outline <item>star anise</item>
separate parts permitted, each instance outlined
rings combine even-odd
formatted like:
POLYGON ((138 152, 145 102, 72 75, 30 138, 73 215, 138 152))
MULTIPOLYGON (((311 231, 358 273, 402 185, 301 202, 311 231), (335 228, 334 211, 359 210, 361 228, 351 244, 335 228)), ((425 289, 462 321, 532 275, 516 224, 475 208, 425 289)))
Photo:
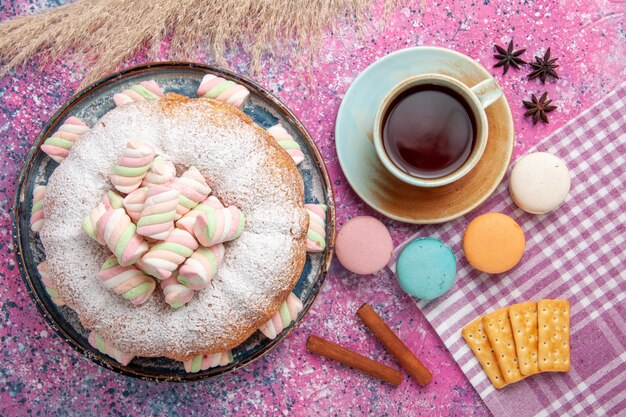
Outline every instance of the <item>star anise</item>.
POLYGON ((523 101, 524 106, 528 109, 523 116, 532 116, 533 124, 534 126, 541 119, 543 123, 549 124, 547 113, 554 110, 558 107, 551 104, 552 100, 548 100, 547 93, 545 91, 539 100, 533 93, 532 96, 532 101, 523 101))
POLYGON ((558 58, 550 59, 551 50, 552 49, 548 48, 543 58, 535 56, 535 62, 531 62, 529 63, 535 70, 528 75, 529 79, 533 79, 539 77, 544 84, 548 75, 557 79, 560 78, 554 69, 560 66, 555 64, 558 58))
POLYGON ((493 66, 496 67, 504 66, 503 76, 508 72, 509 66, 511 66, 519 70, 521 65, 526 64, 526 62, 522 59, 518 57, 527 50, 523 49, 517 51, 513 51, 513 40, 511 40, 506 50, 498 45, 494 45, 498 53, 493 55, 500 61, 493 66))

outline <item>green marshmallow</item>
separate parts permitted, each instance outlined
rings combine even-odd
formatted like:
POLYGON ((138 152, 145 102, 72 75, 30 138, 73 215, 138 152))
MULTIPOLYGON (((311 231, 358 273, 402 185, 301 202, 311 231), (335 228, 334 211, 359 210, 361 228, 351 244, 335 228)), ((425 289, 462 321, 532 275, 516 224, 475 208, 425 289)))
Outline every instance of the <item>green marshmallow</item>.
POLYGON ((215 214, 215 209, 211 208, 212 213, 207 212, 207 217, 206 215, 207 221, 206 232, 208 240, 211 241, 214 239, 216 230, 217 228, 217 220, 215 214))
POLYGON ((86 216, 83 221, 83 222, 82 226, 85 233, 91 238, 95 240, 97 240, 97 238, 95 230, 91 222, 90 216, 86 216))
POLYGON ((42 209, 43 205, 43 199, 42 199, 33 204, 31 213, 32 212, 33 213, 42 209))
POLYGON ((286 327, 291 321, 291 317, 288 306, 287 302, 283 302, 279 310, 280 317, 284 327, 286 327))
POLYGON ((159 98, 158 96, 146 88, 138 84, 130 87, 130 89, 136 92, 146 99, 149 100, 155 100, 159 98))
POLYGON ((243 213, 240 214, 240 219, 238 227, 233 238, 234 239, 238 238, 243 232, 245 225, 245 217, 243 213))
POLYGON ((46 287, 46 292, 53 298, 58 298, 59 296, 58 292, 53 288, 49 287, 46 287))
POLYGON ((115 257, 110 257, 102 264, 101 269, 104 270, 120 265, 115 257))
POLYGON ((149 169, 149 165, 137 167, 128 167, 120 165, 116 165, 113 170, 114 174, 126 177, 137 177, 142 175, 146 173, 149 169))
POLYGON ((212 98, 216 98, 225 91, 237 84, 232 81, 227 81, 222 83, 221 83, 209 91, 205 96, 206 97, 212 98))
POLYGON ((290 141, 279 141, 278 143, 280 147, 286 150, 297 149, 297 150, 301 150, 301 148, 297 142, 289 140, 290 141))
POLYGON ((106 349, 106 343, 104 339, 100 336, 96 334, 95 338, 96 340, 96 346, 99 351, 104 354, 107 354, 106 349))
POLYGON ((152 282, 145 282, 123 294, 123 297, 128 300, 132 300, 137 298, 142 295, 148 292, 152 286, 152 282))
POLYGON ((175 211, 169 211, 171 212, 160 213, 147 216, 142 216, 137 224, 140 227, 147 226, 157 224, 165 223, 173 220, 175 216, 175 211))
POLYGON ((198 203, 184 196, 185 195, 180 194, 179 199, 179 204, 189 209, 192 209, 197 206, 198 203))
POLYGON ((53 136, 49 138, 44 142, 45 145, 54 146, 66 149, 70 149, 73 145, 73 141, 68 140, 53 136))
POLYGON ((109 191, 108 194, 108 198, 111 204, 112 208, 116 209, 118 208, 122 208, 123 206, 123 199, 120 195, 113 191, 109 191))
POLYGON ((155 245, 152 249, 152 251, 161 250, 171 252, 179 255, 186 258, 190 256, 193 252, 192 249, 180 244, 171 242, 164 242, 155 245))
POLYGON ((185 286, 188 286, 188 281, 186 277, 182 275, 179 274, 177 280, 179 283, 185 286))
POLYGON ((115 247, 114 253, 118 260, 122 260, 123 253, 128 244, 131 239, 135 234, 136 230, 135 226, 132 224, 126 228, 123 232, 115 247))
POLYGON ((321 250, 325 250, 326 244, 324 237, 318 233, 310 229, 307 232, 307 239, 319 244, 321 248, 321 250))
POLYGON ((203 357, 202 355, 197 355, 199 356, 195 356, 192 360, 190 372, 193 373, 199 372, 201 368, 201 365, 203 357))

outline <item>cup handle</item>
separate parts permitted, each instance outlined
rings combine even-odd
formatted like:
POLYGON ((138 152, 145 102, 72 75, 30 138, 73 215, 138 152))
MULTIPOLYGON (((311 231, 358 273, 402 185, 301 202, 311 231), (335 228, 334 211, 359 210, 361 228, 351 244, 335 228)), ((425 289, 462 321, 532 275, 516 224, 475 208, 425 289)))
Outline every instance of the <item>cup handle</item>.
POLYGON ((502 90, 497 83, 494 77, 490 77, 471 88, 472 91, 477 97, 481 103, 483 108, 486 108, 492 104, 500 98, 503 94, 502 90))

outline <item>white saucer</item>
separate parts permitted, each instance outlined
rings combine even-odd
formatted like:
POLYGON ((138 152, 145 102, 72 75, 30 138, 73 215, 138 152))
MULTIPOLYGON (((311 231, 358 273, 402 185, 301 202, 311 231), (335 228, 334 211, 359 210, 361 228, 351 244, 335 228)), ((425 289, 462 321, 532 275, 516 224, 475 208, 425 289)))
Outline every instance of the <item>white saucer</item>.
POLYGON ((371 64, 353 82, 344 97, 337 116, 335 133, 338 158, 345 176, 356 193, 373 209, 393 219, 409 223, 424 224, 440 223, 462 216, 482 204, 493 192, 502 180, 509 164, 514 144, 513 120, 509 106, 504 96, 486 110, 489 123, 488 144, 482 159, 474 169, 462 179, 450 185, 430 189, 411 186, 397 179, 386 170, 376 155, 372 139, 374 120, 379 105, 386 94, 396 85, 408 77, 430 73, 444 74, 459 79, 470 87, 490 77, 490 73, 476 61, 464 55, 447 49, 435 47, 414 47, 392 53, 371 64))

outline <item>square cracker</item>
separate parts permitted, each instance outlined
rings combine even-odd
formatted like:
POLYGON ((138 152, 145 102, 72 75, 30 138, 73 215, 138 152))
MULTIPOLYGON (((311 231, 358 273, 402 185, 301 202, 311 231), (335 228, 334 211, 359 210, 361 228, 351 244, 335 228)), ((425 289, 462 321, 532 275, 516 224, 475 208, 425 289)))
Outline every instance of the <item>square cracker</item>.
POLYGON ((542 371, 570 371, 570 303, 566 300, 542 300, 538 302, 538 353, 539 369, 542 371))
POLYGON ((518 364, 521 374, 528 376, 540 372, 538 364, 538 336, 537 313, 537 302, 527 302, 509 306, 509 317, 513 333, 518 361, 518 364))
POLYGON ((483 324, 485 332, 494 351, 499 367, 506 382, 511 383, 516 382, 524 378, 519 369, 515 345, 509 315, 508 307, 495 311, 483 317, 483 324))
POLYGON ((503 377, 488 339, 484 331, 482 317, 479 317, 462 329, 462 335, 471 349, 495 388, 499 389, 503 387, 507 384, 503 377))

